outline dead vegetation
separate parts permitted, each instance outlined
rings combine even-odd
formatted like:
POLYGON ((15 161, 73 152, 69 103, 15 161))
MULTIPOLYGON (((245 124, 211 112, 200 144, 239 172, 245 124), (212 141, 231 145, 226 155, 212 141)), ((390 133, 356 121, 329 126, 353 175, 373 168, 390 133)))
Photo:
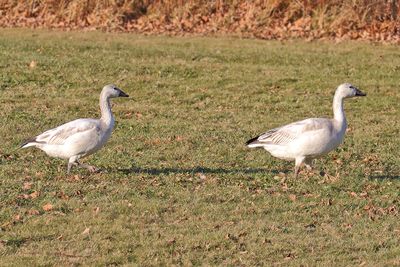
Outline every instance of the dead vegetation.
POLYGON ((377 41, 400 42, 399 0, 341 0, 336 1, 320 0, 257 0, 253 1, 239 0, 216 0, 212 1, 198 0, 92 0, 0 0, 0 27, 35 27, 70 29, 100 29, 110 31, 120 31, 137 32, 149 34, 163 34, 180 35, 193 34, 202 35, 225 34, 251 38, 274 39, 302 38, 313 39, 319 38, 342 39, 363 39, 377 41))

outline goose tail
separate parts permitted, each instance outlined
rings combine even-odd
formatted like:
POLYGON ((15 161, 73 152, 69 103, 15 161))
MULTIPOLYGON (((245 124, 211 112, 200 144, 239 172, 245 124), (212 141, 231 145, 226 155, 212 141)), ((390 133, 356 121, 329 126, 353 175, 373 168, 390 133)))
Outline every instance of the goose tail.
POLYGON ((259 136, 258 136, 256 137, 255 137, 251 139, 246 142, 246 146, 250 148, 263 147, 264 145, 260 142, 258 140, 259 136))
POLYGON ((31 138, 23 142, 19 147, 20 148, 25 148, 33 146, 36 146, 37 144, 36 136, 35 138, 31 138))

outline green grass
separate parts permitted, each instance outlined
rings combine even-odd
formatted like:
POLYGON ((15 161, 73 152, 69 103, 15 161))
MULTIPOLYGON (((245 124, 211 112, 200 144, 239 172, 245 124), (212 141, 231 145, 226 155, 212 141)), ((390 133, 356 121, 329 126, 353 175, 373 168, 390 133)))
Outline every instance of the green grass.
POLYGON ((240 265, 347 266, 351 265, 392 266, 400 264, 400 225, 399 221, 400 163, 399 145, 400 123, 400 58, 399 47, 353 42, 336 44, 323 42, 307 43, 300 41, 285 42, 231 39, 150 37, 128 34, 110 34, 95 32, 75 33, 1 29, 0 34, 0 99, 1 103, 0 194, 0 265, 108 265, 135 264, 143 266, 164 265, 240 265), (246 149, 244 142, 255 135, 282 124, 313 116, 332 116, 331 101, 336 86, 344 82, 351 82, 369 95, 365 98, 345 100, 349 129, 342 147, 315 162, 314 174, 302 172, 297 180, 292 178, 294 163, 275 159, 262 150, 246 149), (107 170, 97 175, 74 169, 73 175, 66 175, 66 162, 48 157, 38 149, 15 150, 24 139, 75 118, 99 116, 98 96, 102 86, 113 82, 130 95, 130 99, 113 99, 113 109, 117 122, 112 138, 102 150, 85 161, 107 170), (45 204, 52 204, 53 210, 42 210, 45 204), (30 61, 38 62, 36 67, 29 68, 30 61))

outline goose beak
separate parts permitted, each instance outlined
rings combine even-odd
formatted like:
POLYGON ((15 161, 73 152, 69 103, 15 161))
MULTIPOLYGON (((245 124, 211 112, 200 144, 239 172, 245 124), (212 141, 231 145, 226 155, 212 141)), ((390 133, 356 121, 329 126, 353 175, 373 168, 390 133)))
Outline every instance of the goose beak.
POLYGON ((363 92, 358 89, 356 89, 356 93, 355 96, 366 96, 366 93, 363 92))
POLYGON ((119 94, 118 97, 128 97, 130 96, 121 90, 119 90, 119 94))

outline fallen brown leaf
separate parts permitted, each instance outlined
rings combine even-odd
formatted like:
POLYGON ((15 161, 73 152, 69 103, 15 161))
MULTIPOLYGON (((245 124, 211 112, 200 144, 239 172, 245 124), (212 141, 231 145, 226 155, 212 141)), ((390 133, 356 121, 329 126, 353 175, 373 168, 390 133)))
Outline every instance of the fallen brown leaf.
POLYGON ((30 215, 38 215, 39 213, 39 211, 35 209, 31 209, 27 211, 27 214, 30 215))
POLYGON ((184 140, 185 139, 181 136, 176 136, 175 139, 176 141, 180 142, 184 140))
POLYGON ((88 235, 90 232, 90 228, 88 227, 86 228, 85 229, 82 233, 82 235, 88 235))
POLYGON ((29 65, 30 68, 35 68, 37 65, 36 61, 32 60, 29 65))
POLYGON ((202 180, 206 180, 207 179, 206 175, 205 175, 202 173, 198 173, 199 178, 202 180))
POLYGON ((40 194, 39 192, 35 191, 30 194, 29 195, 31 199, 33 199, 37 198, 40 194))
POLYGON ((53 205, 49 203, 47 204, 46 204, 41 208, 45 211, 51 211, 53 209, 53 205))
POLYGON ((31 197, 27 194, 22 194, 18 196, 18 198, 23 199, 28 199, 31 197))
POLYGON ((58 197, 65 200, 69 199, 69 196, 67 195, 62 191, 58 193, 58 197))
POLYGON ((176 243, 176 239, 174 238, 167 240, 167 244, 171 245, 176 243))
POLYGON ((22 188, 25 190, 27 190, 31 189, 32 185, 32 183, 30 182, 26 182, 24 183, 22 188))

